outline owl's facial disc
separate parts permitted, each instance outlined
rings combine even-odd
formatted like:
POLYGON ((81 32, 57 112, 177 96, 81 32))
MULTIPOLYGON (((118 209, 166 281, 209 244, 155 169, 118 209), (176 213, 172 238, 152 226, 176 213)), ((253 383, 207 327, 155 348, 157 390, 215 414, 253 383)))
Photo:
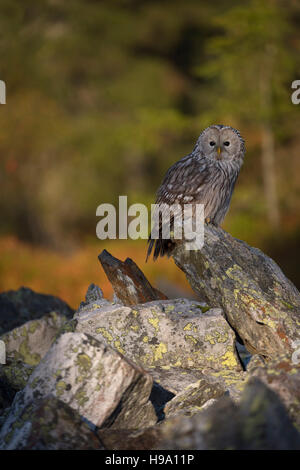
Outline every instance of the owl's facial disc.
POLYGON ((218 160, 222 160, 224 161, 234 159, 236 155, 238 155, 241 149, 241 140, 238 135, 232 128, 226 127, 221 128, 217 127, 210 127, 203 133, 201 145, 203 153, 206 157, 215 161, 218 160))

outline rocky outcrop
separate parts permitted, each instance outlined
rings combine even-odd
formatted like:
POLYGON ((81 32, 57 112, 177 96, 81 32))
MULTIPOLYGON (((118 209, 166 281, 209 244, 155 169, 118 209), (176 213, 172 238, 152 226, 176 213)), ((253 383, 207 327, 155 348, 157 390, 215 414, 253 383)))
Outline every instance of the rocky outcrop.
MULTIPOLYGON (((13 319, 2 337, 7 349, 7 363, 0 367, 0 445, 2 449, 245 449, 300 449, 299 423, 300 345, 298 329, 299 321, 299 293, 284 276, 276 264, 259 251, 231 237, 220 229, 209 226, 206 230, 206 243, 201 252, 185 252, 179 245, 174 253, 174 258, 200 296, 199 300, 161 298, 133 262, 120 262, 106 252, 102 260, 115 291, 114 302, 104 299, 101 289, 93 283, 88 289, 86 297, 73 317, 63 309, 54 313, 42 302, 40 310, 22 317, 22 321, 13 319)), ((11 298, 33 298, 33 294, 22 289, 11 298)))

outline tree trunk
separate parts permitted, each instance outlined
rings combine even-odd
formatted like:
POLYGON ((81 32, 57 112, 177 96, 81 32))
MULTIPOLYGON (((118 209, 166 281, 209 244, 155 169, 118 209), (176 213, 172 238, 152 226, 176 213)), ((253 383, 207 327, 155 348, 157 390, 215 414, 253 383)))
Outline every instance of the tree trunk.
POLYGON ((275 155, 275 148, 274 135, 271 124, 272 102, 272 78, 273 62, 275 58, 275 51, 273 47, 267 46, 263 67, 260 79, 260 93, 262 116, 261 150, 261 152, 264 188, 269 224, 276 230, 279 226, 280 219, 278 198, 276 184, 275 155))

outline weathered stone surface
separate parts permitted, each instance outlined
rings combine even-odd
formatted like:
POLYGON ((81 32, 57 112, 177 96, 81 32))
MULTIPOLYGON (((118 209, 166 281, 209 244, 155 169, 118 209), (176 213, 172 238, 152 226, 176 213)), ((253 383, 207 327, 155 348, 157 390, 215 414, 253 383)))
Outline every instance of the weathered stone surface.
POLYGON ((81 303, 77 311, 78 312, 87 308, 90 308, 91 305, 95 304, 98 306, 102 306, 111 305, 111 302, 104 298, 103 293, 100 287, 92 283, 93 284, 90 284, 87 290, 85 297, 85 301, 81 303))
POLYGON ((261 356, 257 354, 253 355, 247 365, 247 369, 246 369, 248 373, 252 371, 255 368, 259 366, 265 366, 266 362, 264 358, 261 356))
POLYGON ((53 312, 38 319, 29 321, 7 333, 3 334, 0 338, 5 342, 6 350, 6 355, 8 360, 20 361, 31 366, 36 366, 49 349, 57 333, 66 320, 66 316, 59 315, 55 312, 53 312))
POLYGON ((149 400, 153 382, 152 378, 145 371, 131 363, 110 347, 82 333, 64 333, 54 344, 33 372, 25 388, 16 394, 11 410, 0 432, 0 441, 10 436, 15 423, 24 407, 34 400, 42 399, 48 395, 52 394, 70 407, 95 426, 125 429, 136 429, 155 424, 157 418, 153 406, 149 400))
POLYGON ((143 273, 134 262, 134 261, 128 258, 123 262, 113 256, 104 249, 98 258, 105 272, 107 277, 111 283, 116 297, 123 305, 134 305, 160 299, 168 299, 165 295, 151 285, 143 273))
POLYGON ((183 390, 179 393, 165 405, 164 410, 165 416, 168 417, 182 412, 189 415, 199 412, 204 404, 210 400, 223 396, 227 393, 224 384, 216 380, 209 376, 203 375, 197 382, 191 383, 183 390))
POLYGON ((71 318, 74 312, 65 302, 54 296, 41 294, 35 292, 28 288, 23 287, 15 291, 11 290, 0 294, 0 335, 15 328, 30 320, 38 319, 48 313, 54 312, 67 318, 71 318))
POLYGON ((221 386, 224 390, 224 393, 229 393, 232 399, 235 400, 239 399, 244 386, 247 376, 244 371, 237 371, 230 369, 215 370, 210 368, 203 368, 201 371, 199 370, 176 368, 167 369, 157 367, 159 368, 150 369, 149 371, 156 382, 163 385, 167 389, 176 395, 189 389, 190 386, 200 381, 205 377, 212 384, 217 387, 221 386))
POLYGON ((4 409, 10 406, 12 402, 17 391, 22 390, 25 386, 30 376, 34 369, 34 367, 19 361, 9 361, 4 365, 0 365, 0 415, 4 409))
POLYGON ((53 396, 49 396, 35 402, 30 402, 22 411, 14 424, 14 429, 5 437, 5 449, 24 450, 98 450, 103 448, 98 438, 80 418, 79 414, 77 413, 67 405, 53 396))
POLYGON ((183 450, 187 449, 212 450, 234 449, 239 450, 261 450, 300 449, 300 435, 292 424, 285 409, 276 394, 257 379, 252 379, 245 388, 240 405, 236 405, 227 397, 222 397, 211 406, 190 417, 179 415, 166 420, 159 428, 160 437, 156 437, 155 449, 164 449, 183 450))
POLYGON ((235 350, 235 335, 224 318, 220 309, 212 309, 202 313, 202 306, 193 301, 189 301, 185 299, 178 299, 171 301, 156 301, 137 305, 133 308, 117 305, 110 305, 103 307, 92 306, 76 313, 74 317, 77 321, 76 331, 87 333, 96 338, 104 341, 133 361, 148 370, 159 367, 169 371, 172 367, 196 371, 205 368, 216 370, 226 369, 234 371, 242 371, 241 366, 235 350))
POLYGON ((244 242, 236 239, 221 229, 213 226, 207 226, 205 230, 205 242, 201 250, 193 251, 185 250, 183 244, 178 245, 173 254, 175 262, 184 272, 193 289, 212 307, 222 307, 229 323, 236 331, 249 351, 253 353, 258 353, 268 358, 289 351, 291 355, 295 349, 300 338, 300 295, 297 289, 284 275, 276 263, 257 249, 249 246, 244 242))
POLYGON ((107 450, 148 450, 154 448, 161 438, 160 433, 160 425, 158 424, 148 429, 138 430, 122 430, 104 429, 100 429, 97 433, 102 443, 107 450))
POLYGON ((261 362, 257 361, 255 364, 253 363, 250 369, 249 374, 254 377, 258 377, 262 381, 275 392, 280 398, 288 411, 290 418, 300 432, 300 363, 298 362, 293 363, 288 356, 284 355, 277 358, 273 361, 265 365, 261 362))
POLYGON ((58 315, 55 311, 38 319, 29 321, 7 333, 3 334, 0 338, 5 342, 6 350, 6 365, 0 365, 0 387, 1 393, 0 404, 0 408, 11 405, 16 392, 24 388, 32 372, 43 356, 46 354, 58 332, 66 322, 66 317, 63 315, 58 315))

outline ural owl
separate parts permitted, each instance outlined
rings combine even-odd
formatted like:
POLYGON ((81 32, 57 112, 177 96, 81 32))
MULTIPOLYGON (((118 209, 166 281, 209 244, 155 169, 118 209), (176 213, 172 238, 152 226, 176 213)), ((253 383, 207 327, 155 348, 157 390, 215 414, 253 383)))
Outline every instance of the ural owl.
MULTIPOLYGON (((162 183, 157 192, 156 204, 168 206, 176 204, 193 204, 198 203, 204 205, 204 216, 207 223, 218 225, 222 222, 228 210, 234 187, 244 158, 245 150, 244 141, 239 132, 230 126, 218 125, 213 125, 203 130, 199 137, 192 153, 183 158, 170 167, 166 174, 162 183)), ((153 239, 149 235, 147 260, 154 246, 153 259, 156 260, 158 256, 170 255, 175 242, 162 238, 162 219, 159 220, 159 239, 153 239)))

